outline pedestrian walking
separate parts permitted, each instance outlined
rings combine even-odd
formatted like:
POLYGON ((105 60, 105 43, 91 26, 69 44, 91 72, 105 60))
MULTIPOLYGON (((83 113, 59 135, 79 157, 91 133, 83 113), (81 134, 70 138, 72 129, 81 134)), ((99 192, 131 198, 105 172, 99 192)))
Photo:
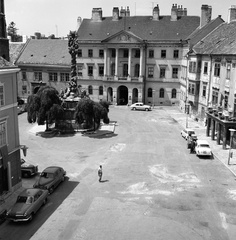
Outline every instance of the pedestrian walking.
POLYGON ((98 169, 99 182, 101 182, 102 178, 102 165, 100 165, 98 169))

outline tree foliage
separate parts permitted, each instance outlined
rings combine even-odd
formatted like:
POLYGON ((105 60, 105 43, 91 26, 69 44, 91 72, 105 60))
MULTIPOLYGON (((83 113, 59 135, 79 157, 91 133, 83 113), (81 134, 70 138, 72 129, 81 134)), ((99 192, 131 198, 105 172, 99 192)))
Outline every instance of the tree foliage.
POLYGON ((61 101, 58 95, 58 91, 54 88, 49 86, 44 86, 39 89, 37 93, 29 96, 27 102, 27 119, 29 123, 33 123, 37 122, 39 126, 40 125, 44 125, 46 121, 46 130, 50 129, 49 128, 48 125, 53 123, 56 119, 58 119, 62 118, 63 114, 63 109, 61 105, 61 101))
POLYGON ((92 126, 95 130, 95 126, 99 127, 101 119, 103 119, 104 123, 109 123, 108 113, 109 109, 108 110, 109 106, 108 102, 107 105, 105 103, 103 104, 95 102, 90 99, 86 98, 82 98, 78 103, 75 109, 75 121, 80 124, 85 124, 86 128, 91 128, 92 126), (108 107, 107 108, 103 106, 105 105, 108 107))
POLYGON ((22 40, 22 36, 21 36, 17 34, 18 28, 17 30, 16 25, 13 21, 11 22, 10 23, 7 28, 7 35, 11 37, 11 41, 13 42, 17 42, 22 40))

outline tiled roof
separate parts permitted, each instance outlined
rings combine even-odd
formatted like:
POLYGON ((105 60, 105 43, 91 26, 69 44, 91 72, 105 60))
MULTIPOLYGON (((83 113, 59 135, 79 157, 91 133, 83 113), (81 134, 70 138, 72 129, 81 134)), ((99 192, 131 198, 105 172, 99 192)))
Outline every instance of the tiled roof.
POLYGON ((131 32, 138 37, 144 40, 153 41, 162 41, 169 40, 173 41, 176 40, 185 39, 199 26, 200 22, 200 18, 196 16, 184 16, 180 17, 177 21, 171 21, 171 16, 160 16, 159 22, 152 20, 152 16, 133 16, 131 17, 121 18, 117 21, 112 21, 112 17, 107 17, 103 18, 101 22, 95 22, 90 19, 83 19, 80 27, 78 31, 78 40, 85 41, 101 41, 105 39, 109 36, 111 36, 122 30, 126 30, 131 32))
POLYGON ((30 39, 26 44, 19 57, 16 61, 17 66, 18 65, 23 64, 46 65, 57 65, 70 66, 71 64, 71 57, 68 51, 68 40, 54 39, 30 39))
POLYGON ((205 37, 216 28, 225 21, 219 16, 218 17, 212 20, 201 28, 199 26, 189 37, 191 46, 195 45, 196 44, 202 39, 205 37))
POLYGON ((2 57, 0 57, 0 70, 2 68, 6 69, 4 68, 10 68, 15 67, 14 64, 11 63, 6 60, 2 57))
POLYGON ((21 51, 25 44, 26 43, 9 43, 10 60, 10 62, 14 64, 21 51))
POLYGON ((203 54, 213 54, 217 55, 222 54, 226 55, 228 54, 233 55, 231 54, 236 54, 236 22, 233 22, 229 23, 223 23, 211 33, 200 41, 199 43, 195 45, 193 49, 196 53, 203 54))

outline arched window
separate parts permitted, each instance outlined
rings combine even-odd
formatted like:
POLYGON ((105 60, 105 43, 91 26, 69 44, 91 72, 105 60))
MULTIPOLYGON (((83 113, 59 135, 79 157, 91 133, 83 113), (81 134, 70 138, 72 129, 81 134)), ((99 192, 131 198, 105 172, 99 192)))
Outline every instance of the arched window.
POLYGON ((90 84, 88 87, 88 94, 91 95, 93 94, 93 88, 90 84))
POLYGON ((139 73, 140 65, 138 64, 135 65, 135 70, 134 75, 135 77, 139 77, 139 73))
POLYGON ((176 93, 177 93, 176 89, 172 89, 171 98, 176 98, 176 93))
POLYGON ((164 98, 164 90, 165 89, 161 88, 159 93, 159 97, 162 98, 164 98))
POLYGON ((148 88, 148 97, 152 98, 152 88, 148 88))
POLYGON ((99 86, 99 95, 103 95, 103 86, 99 86))

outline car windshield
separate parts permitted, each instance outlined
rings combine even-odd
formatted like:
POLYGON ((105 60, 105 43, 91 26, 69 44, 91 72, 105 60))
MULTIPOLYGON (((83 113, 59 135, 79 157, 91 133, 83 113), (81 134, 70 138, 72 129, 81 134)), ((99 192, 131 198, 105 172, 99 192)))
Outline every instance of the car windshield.
POLYGON ((54 174, 53 173, 49 173, 43 172, 41 175, 42 177, 47 178, 53 178, 54 174))
POLYGON ((207 148, 211 148, 210 147, 208 144, 200 144, 199 147, 207 148))
POLYGON ((28 196, 18 196, 17 201, 17 203, 24 203, 29 204, 33 203, 33 197, 31 196, 26 197, 28 196))

